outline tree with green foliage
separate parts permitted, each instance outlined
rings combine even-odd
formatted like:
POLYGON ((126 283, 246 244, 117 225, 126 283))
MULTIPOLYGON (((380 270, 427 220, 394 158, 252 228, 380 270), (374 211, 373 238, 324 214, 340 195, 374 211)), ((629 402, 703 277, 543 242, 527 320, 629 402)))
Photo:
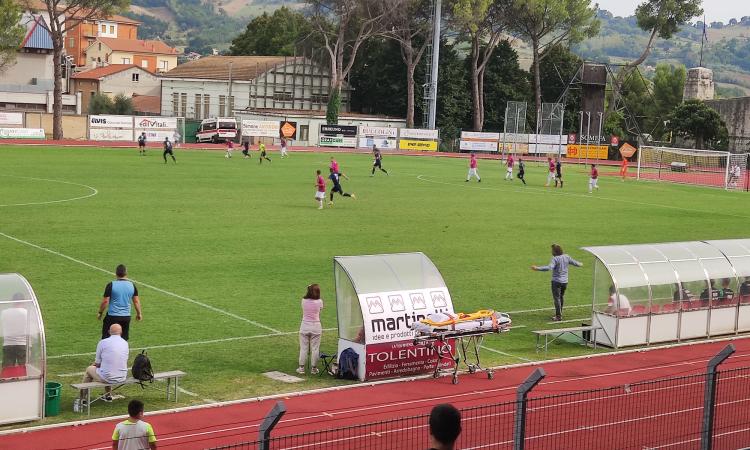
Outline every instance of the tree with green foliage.
POLYGON ((111 114, 114 107, 114 104, 112 100, 108 95, 99 93, 95 93, 90 99, 88 109, 89 114, 95 115, 102 114, 111 114))
POLYGON ((676 107, 669 116, 668 129, 678 136, 693 140, 696 148, 703 149, 707 147, 711 149, 726 149, 728 142, 728 131, 725 123, 716 111, 700 100, 689 100, 676 107))
POLYGON ((252 19, 248 24, 244 32, 235 37, 231 45, 229 53, 236 56, 244 55, 277 56, 291 56, 295 55, 296 44, 312 32, 312 27, 309 20, 301 13, 284 6, 269 14, 265 12, 259 16, 252 19))
POLYGON ((513 0, 509 15, 511 19, 508 23, 511 30, 526 39, 531 45, 532 49, 535 101, 535 110, 538 114, 541 110, 542 99, 540 71, 540 60, 544 57, 546 49, 563 42, 570 44, 579 42, 588 37, 595 36, 599 31, 599 22, 596 17, 596 5, 592 5, 590 0, 513 0))
POLYGON ((389 23, 390 27, 386 26, 387 31, 385 36, 398 42, 401 50, 400 55, 403 62, 406 67, 407 102, 406 107, 406 124, 408 128, 414 127, 415 101, 415 71, 421 60, 425 50, 432 37, 431 0, 385 0, 388 8, 392 11, 389 15, 389 23))
POLYGON ((504 129, 506 105, 508 101, 528 101, 532 96, 531 80, 528 72, 520 68, 517 52, 508 41, 502 41, 497 47, 487 65, 484 84, 485 94, 485 128, 500 131, 504 129))
MULTIPOLYGON (((690 19, 703 13, 701 6, 702 0, 646 0, 636 8, 636 19, 638 27, 650 33, 646 46, 638 58, 625 64, 618 72, 613 83, 615 94, 621 87, 623 82, 633 70, 645 61, 651 52, 656 38, 669 39, 680 30, 680 27, 687 23, 690 19)), ((611 114, 614 109, 616 101, 611 101, 606 115, 611 114)))
POLYGON ((655 121, 649 125, 652 130, 657 130, 655 134, 661 134, 664 129, 663 123, 671 112, 682 102, 687 73, 685 67, 681 65, 676 67, 671 65, 662 63, 657 65, 655 74, 652 80, 652 86, 653 98, 650 104, 653 105, 653 117, 655 121))
POLYGON ((438 89, 439 95, 437 101, 436 124, 440 130, 441 143, 446 146, 459 136, 461 130, 470 128, 472 123, 471 109, 472 105, 471 99, 466 95, 470 88, 470 82, 464 61, 459 55, 454 45, 442 40, 439 58, 438 89))
POLYGON ((20 24, 22 13, 21 8, 15 0, 0 0, 0 73, 15 63, 17 52, 26 30, 24 26, 20 24))
POLYGON ((119 115, 132 115, 134 110, 132 98, 121 93, 117 94, 113 100, 111 113, 119 115))
POLYGON ((471 85, 472 115, 473 131, 482 131, 484 124, 484 82, 486 67, 495 49, 504 37, 504 32, 507 27, 506 19, 510 0, 452 0, 449 4, 450 17, 449 24, 460 33, 460 40, 467 40, 470 46, 469 64, 471 85))
MULTIPOLYGON (((393 116, 401 116, 407 108, 407 79, 404 75, 404 64, 401 58, 401 46, 396 40, 381 38, 372 38, 363 45, 362 50, 353 67, 348 81, 351 88, 356 94, 352 96, 351 105, 353 110, 370 114, 381 114, 393 116)), ((421 90, 415 90, 415 112, 421 112, 418 101, 421 100, 421 90)), ((416 75, 423 73, 424 65, 422 62, 417 68, 416 75)))
MULTIPOLYGON (((583 62, 581 58, 571 52, 569 48, 562 44, 547 47, 540 60, 539 72, 541 100, 545 102, 556 102, 561 99, 565 104, 563 127, 563 132, 578 132, 579 112, 581 110, 581 97, 578 92, 568 92, 568 95, 562 98, 565 91, 578 72, 583 62)), ((536 123, 536 114, 529 114, 528 118, 533 129, 536 123)))
MULTIPOLYGON (((63 138, 62 115, 62 97, 63 91, 62 78, 62 59, 65 47, 65 36, 85 21, 90 21, 109 17, 115 13, 123 11, 129 6, 131 0, 43 0, 49 20, 48 24, 53 46, 53 61, 54 77, 53 100, 53 139, 58 140, 63 138)), ((29 9, 33 9, 32 5, 28 4, 29 9)))
POLYGON ((388 15, 391 11, 381 2, 373 2, 369 0, 307 0, 309 5, 311 22, 313 30, 324 42, 324 47, 328 53, 330 68, 330 87, 328 107, 326 116, 329 123, 337 123, 338 119, 342 86, 351 71, 359 50, 363 43, 373 36, 380 35, 384 32, 388 15))

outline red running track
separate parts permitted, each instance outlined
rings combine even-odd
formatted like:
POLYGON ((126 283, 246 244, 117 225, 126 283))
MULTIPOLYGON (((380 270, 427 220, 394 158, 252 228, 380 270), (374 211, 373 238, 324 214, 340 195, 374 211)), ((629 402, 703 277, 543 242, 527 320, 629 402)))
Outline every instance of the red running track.
MULTIPOLYGON (((288 411, 274 431, 275 436, 298 433, 425 414, 436 404, 448 402, 462 408, 499 403, 514 400, 517 385, 526 378, 537 365, 521 365, 496 370, 494 380, 488 380, 483 373, 460 376, 458 385, 452 385, 450 377, 421 379, 377 384, 365 384, 281 398, 286 405, 288 411)), ((668 377, 693 375, 704 372, 708 360, 726 345, 726 341, 626 352, 541 363, 548 376, 533 391, 533 398, 584 390, 616 386, 668 377)), ((248 401, 168 412, 148 414, 147 419, 156 429, 160 448, 193 450, 255 439, 263 417, 273 406, 277 399, 248 401)), ((0 449, 53 449, 62 450, 111 448, 110 435, 117 420, 60 425, 51 428, 19 430, 0 436, 0 449)), ((732 340, 738 351, 723 364, 722 369, 750 366, 750 337, 732 340)), ((569 417, 571 422, 553 424, 559 429, 591 422, 581 412, 581 402, 576 401, 560 411, 560 417, 569 417)), ((619 411, 619 402, 616 396, 605 403, 613 420, 626 411, 619 411)), ((530 415, 530 435, 544 434, 547 424, 533 425, 533 411, 530 415)), ((678 408, 672 399, 657 406, 665 413, 678 408)), ((472 444, 467 436, 461 448, 482 448, 472 444)), ((427 433, 422 429, 394 430, 394 432, 427 433)), ((511 417, 513 412, 504 411, 496 414, 511 417)), ((701 399, 689 397, 687 401, 695 403, 701 399)), ((350 444, 342 443, 341 449, 352 448, 350 444)), ((688 414, 698 414, 689 408, 688 414)))

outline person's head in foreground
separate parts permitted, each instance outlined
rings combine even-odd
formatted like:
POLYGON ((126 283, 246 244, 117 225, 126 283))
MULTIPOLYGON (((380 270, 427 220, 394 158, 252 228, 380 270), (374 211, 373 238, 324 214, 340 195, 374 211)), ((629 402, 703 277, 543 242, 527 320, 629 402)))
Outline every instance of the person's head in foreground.
POLYGON ((144 403, 139 400, 131 400, 128 405, 128 413, 131 419, 140 420, 143 418, 144 408, 144 403))
POLYGON ((116 269, 115 273, 118 278, 123 278, 127 276, 127 270, 125 265, 121 264, 116 267, 116 269))
POLYGON ((315 300, 320 299, 320 288, 318 284, 311 284, 307 287, 307 291, 305 297, 307 299, 311 299, 315 300))
POLYGON ((441 404, 434 407, 431 412, 429 420, 430 436, 430 443, 431 449, 438 450, 453 450, 456 441, 461 432, 461 414, 455 407, 449 404, 441 404))
POLYGON ((563 255, 563 250, 561 246, 557 244, 552 244, 551 248, 553 257, 554 256, 559 256, 563 255))
POLYGON ((122 328, 120 324, 112 324, 109 329, 109 332, 110 336, 121 335, 122 333, 122 328))

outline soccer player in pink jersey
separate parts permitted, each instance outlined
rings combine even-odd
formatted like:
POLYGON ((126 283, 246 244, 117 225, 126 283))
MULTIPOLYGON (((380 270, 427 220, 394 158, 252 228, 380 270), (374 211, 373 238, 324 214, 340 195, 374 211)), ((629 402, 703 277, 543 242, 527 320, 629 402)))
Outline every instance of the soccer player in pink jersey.
POLYGON ((227 140, 226 143, 226 151, 225 158, 231 158, 234 147, 234 145, 233 141, 229 140, 227 140))
POLYGON ((320 169, 316 171, 317 176, 316 181, 316 189, 315 199, 319 205, 319 209, 323 209, 323 202, 325 198, 326 192, 326 184, 325 179, 322 177, 320 169))
POLYGON ((331 159, 330 168, 331 169, 332 169, 334 173, 339 174, 337 175, 342 176, 348 180, 350 178, 340 171, 339 164, 333 156, 331 156, 330 161, 331 159))
POLYGON ((513 181, 513 173, 514 159, 512 153, 509 153, 506 162, 506 173, 505 180, 508 181, 513 181))
POLYGON ((545 186, 545 187, 549 187, 551 183, 555 178, 555 171, 556 173, 555 163, 550 156, 547 158, 548 164, 548 173, 547 180, 545 186))
POLYGON ((599 189, 598 184, 598 169, 597 169, 595 164, 591 164, 591 168, 589 186, 589 193, 593 193, 593 189, 599 189))
POLYGON ((472 176, 476 177, 479 183, 480 181, 481 183, 481 179, 478 174, 477 169, 477 161, 475 153, 471 153, 469 164, 469 170, 467 176, 466 182, 469 182, 472 176))

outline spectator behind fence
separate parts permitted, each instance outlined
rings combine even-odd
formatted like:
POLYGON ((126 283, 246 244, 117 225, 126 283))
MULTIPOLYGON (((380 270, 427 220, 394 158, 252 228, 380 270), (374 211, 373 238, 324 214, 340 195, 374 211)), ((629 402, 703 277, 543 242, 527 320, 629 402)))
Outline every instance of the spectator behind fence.
POLYGON ((138 400, 132 400, 128 405, 128 410, 129 418, 117 424, 112 435, 112 450, 146 450, 144 449, 156 450, 157 446, 157 440, 152 426, 148 423, 142 420, 144 413, 144 404, 138 400))
MULTIPOLYGON (((24 366, 26 363, 28 335, 28 312, 21 303, 12 303, 8 309, 3 310, 0 314, 0 331, 2 331, 3 343, 3 354, 2 367, 24 366)), ((20 293, 15 293, 12 298, 15 301, 24 300, 24 295, 20 293)))
MULTIPOLYGON (((109 384, 121 383, 127 379, 129 347, 128 342, 121 338, 122 328, 119 324, 112 324, 109 331, 110 335, 107 339, 101 340, 97 346, 96 353, 95 362, 86 369, 83 379, 84 384, 93 381, 109 384)), ((107 402, 112 401, 111 392, 111 386, 105 387, 105 395, 101 398, 107 402)), ((81 391, 79 395, 83 404, 85 399, 83 395, 85 391, 81 391)))
POLYGON ((455 407, 449 404, 441 404, 434 407, 430 413, 429 424, 430 450, 453 450, 457 439, 461 432, 461 414, 455 407))
POLYGON ((105 310, 107 310, 103 320, 102 331, 102 339, 107 339, 110 335, 110 328, 112 324, 119 324, 122 328, 122 337, 126 342, 129 338, 129 327, 131 319, 131 301, 136 310, 136 318, 138 321, 142 320, 142 312, 137 288, 134 283, 127 278, 127 270, 125 266, 121 264, 116 267, 116 275, 117 279, 107 284, 103 296, 98 312, 97 319, 101 320, 105 310))
POLYGON ((322 328, 320 320, 320 312, 323 307, 323 302, 320 297, 320 288, 318 284, 312 284, 307 287, 307 291, 305 296, 301 302, 303 316, 299 331, 300 349, 297 373, 304 374, 309 351, 311 367, 310 373, 315 374, 319 373, 317 366, 318 359, 320 354, 320 342, 322 335, 322 328))

